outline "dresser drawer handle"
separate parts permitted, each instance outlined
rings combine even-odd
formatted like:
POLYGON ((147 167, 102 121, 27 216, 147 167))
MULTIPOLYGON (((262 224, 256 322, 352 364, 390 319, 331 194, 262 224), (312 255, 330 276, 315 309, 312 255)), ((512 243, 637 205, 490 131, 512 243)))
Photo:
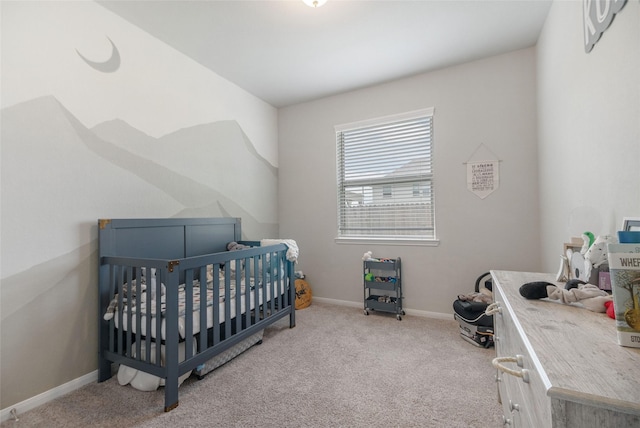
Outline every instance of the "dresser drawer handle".
POLYGON ((515 357, 497 357, 492 360, 492 364, 496 369, 513 376, 522 378, 523 382, 529 383, 529 371, 526 369, 517 370, 511 369, 503 365, 503 363, 516 363, 520 366, 522 366, 523 357, 519 355, 515 357))
POLYGON ((487 306, 487 307, 485 310, 485 315, 492 315, 497 313, 501 313, 501 309, 499 305, 499 303, 495 302, 487 306))

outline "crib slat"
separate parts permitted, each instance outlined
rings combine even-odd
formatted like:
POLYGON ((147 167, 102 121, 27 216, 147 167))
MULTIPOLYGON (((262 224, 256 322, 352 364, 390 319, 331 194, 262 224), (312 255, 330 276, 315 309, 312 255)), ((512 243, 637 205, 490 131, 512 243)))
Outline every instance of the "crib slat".
POLYGON ((126 356, 128 352, 124 343, 124 336, 125 336, 123 327, 124 325, 123 300, 123 286, 125 279, 124 272, 124 268, 119 267, 118 283, 116 284, 118 292, 117 307, 117 313, 119 318, 118 323, 119 327, 117 331, 117 342, 118 352, 126 356))
MULTIPOLYGON (((200 313, 199 312, 200 319, 199 352, 201 352, 208 348, 208 344, 209 338, 207 332, 207 311, 208 309, 201 304, 200 313)), ((211 283, 213 299, 212 305, 212 311, 214 318, 217 317, 217 301, 220 299, 215 296, 218 292, 219 280, 219 276, 220 264, 211 265, 212 278, 212 285, 211 283)), ((208 288, 208 277, 206 281, 200 281, 201 293, 206 293, 208 288)), ((205 269, 205 279, 206 277, 206 270, 208 268, 206 265, 201 269, 205 269)), ((201 278, 202 276, 202 270, 201 271, 201 278)))
MULTIPOLYGON (((178 405, 179 350, 179 333, 177 328, 171 328, 167 327, 165 333, 165 362, 164 366, 165 380, 165 411, 169 411, 178 405)), ((178 325, 178 306, 179 284, 179 269, 173 269, 172 272, 166 267, 162 269, 163 275, 166 279, 165 320, 166 325, 174 327, 178 325)), ((161 361, 158 354, 157 362, 161 361)), ((162 347, 156 346, 157 351, 162 347)))
MULTIPOLYGON (((129 313, 135 306, 135 314, 132 314, 131 319, 132 321, 135 316, 135 324, 136 328, 132 338, 132 345, 135 345, 135 352, 132 348, 132 354, 135 354, 137 359, 143 359, 141 354, 142 334, 141 332, 142 328, 141 324, 142 316, 142 268, 138 267, 132 267, 131 270, 132 274, 129 278, 128 287, 128 297, 129 313)), ((128 330, 133 330, 130 323, 128 330)), ((149 361, 148 357, 145 361, 149 361)))
POLYGON ((277 295, 274 282, 275 278, 273 274, 274 268, 274 262, 275 258, 274 256, 278 253, 270 253, 269 262, 269 284, 270 294, 269 292, 270 299, 269 303, 270 309, 270 313, 273 314, 276 309, 275 303, 277 295))
MULTIPOLYGON (((146 354, 146 361, 151 361, 152 335, 152 316, 153 304, 152 293, 153 275, 151 268, 147 267, 146 271, 148 279, 148 283, 146 289, 146 300, 145 325, 144 330, 146 333, 144 339, 146 354)), ((162 284, 156 276, 155 281, 156 287, 155 294, 158 299, 161 294, 161 290, 159 293, 159 288, 162 284)), ((142 331, 142 325, 138 324, 140 331, 142 331)), ((157 363, 160 360, 156 360, 157 363)))
POLYGON ((194 303, 193 298, 193 279, 194 277, 192 268, 185 271, 184 287, 185 303, 184 319, 185 327, 185 337, 191 337, 193 334, 193 307, 194 303))
POLYGON ((272 296, 273 306, 274 311, 280 310, 282 300, 280 297, 280 290, 279 283, 280 285, 279 276, 279 259, 282 252, 278 251, 273 253, 271 259, 271 266, 270 271, 272 279, 273 287, 273 292, 272 296))
POLYGON ((281 305, 280 303, 280 308, 282 309, 286 308, 287 304, 286 293, 286 286, 285 267, 286 253, 282 251, 278 260, 278 278, 279 280, 278 284, 278 288, 280 299, 281 305))
MULTIPOLYGON (((245 292, 243 296, 244 302, 245 311, 243 315, 245 322, 245 328, 250 328, 252 324, 251 315, 251 305, 252 285, 256 280, 256 269, 251 269, 253 273, 245 286, 245 292)), ((249 263, 249 267, 255 266, 255 261, 258 257, 252 257, 249 263)))
MULTIPOLYGON (((199 322, 200 328, 198 332, 193 332, 202 340, 203 336, 205 336, 204 340, 206 340, 207 333, 206 332, 206 316, 207 312, 206 297, 202 297, 207 295, 208 280, 207 273, 207 264, 200 267, 198 276, 199 278, 200 301, 199 314, 199 322)), ((193 344, 194 336, 187 335, 186 340, 186 352, 185 354, 187 359, 193 357, 193 344)))
MULTIPOLYGON (((109 271, 109 284, 110 292, 109 294, 110 298, 109 302, 112 302, 115 296, 118 292, 117 282, 117 272, 118 274, 117 266, 111 265, 109 271)), ((116 342, 115 327, 115 320, 112 318, 109 322, 108 327, 109 347, 109 351, 115 352, 116 347, 116 343, 122 343, 120 342, 116 342)))
MULTIPOLYGON (((221 287, 219 275, 214 275, 213 290, 213 305, 214 309, 213 324, 213 339, 210 345, 211 347, 220 342, 220 289, 221 287)), ((224 266, 224 278, 228 277, 230 274, 230 262, 226 262, 224 266)))
MULTIPOLYGON (((224 309, 225 307, 224 316, 224 331, 225 329, 224 337, 225 339, 231 336, 231 321, 230 317, 231 309, 231 279, 230 275, 225 275, 224 282, 224 309)), ((236 279, 239 274, 238 264, 238 260, 236 260, 236 279)))
POLYGON ((248 283, 250 279, 250 263, 248 258, 244 258, 246 259, 242 259, 242 268, 239 273, 236 269, 236 280, 235 291, 232 296, 229 296, 229 298, 234 300, 235 304, 235 313, 236 315, 234 320, 235 324, 235 331, 238 332, 242 330, 241 302, 242 304, 241 295, 242 283, 248 283))
MULTIPOLYGON (((155 312, 156 316, 154 317, 155 325, 155 332, 156 342, 155 351, 156 365, 161 363, 162 347, 158 344, 161 340, 162 336, 162 298, 156 298, 155 303, 155 312)), ((167 306, 168 300, 169 289, 166 276, 166 268, 161 269, 156 269, 156 284, 163 283, 167 285, 165 288, 165 300, 167 306)), ((152 335, 150 330, 148 336, 152 335)), ((149 305, 150 308, 153 305, 149 305)))
POLYGON ((261 277, 263 285, 262 305, 263 309, 263 317, 265 320, 268 316, 269 308, 269 304, 267 300, 269 296, 269 282, 267 274, 267 267, 268 263, 267 252, 263 257, 263 261, 261 269, 261 277))

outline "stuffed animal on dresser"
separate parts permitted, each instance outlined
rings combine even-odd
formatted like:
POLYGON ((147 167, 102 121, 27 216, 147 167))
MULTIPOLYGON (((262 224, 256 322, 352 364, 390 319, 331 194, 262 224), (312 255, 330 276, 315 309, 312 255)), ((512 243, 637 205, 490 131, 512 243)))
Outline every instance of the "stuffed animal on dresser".
POLYGON ((519 291, 522 296, 528 299, 539 299, 548 298, 552 300, 558 300, 562 303, 566 304, 579 303, 589 310, 596 312, 602 313, 606 312, 605 302, 612 301, 612 297, 605 291, 599 289, 596 285, 587 283, 581 280, 574 279, 567 282, 564 288, 558 286, 549 282, 541 281, 526 283, 521 286, 519 291))

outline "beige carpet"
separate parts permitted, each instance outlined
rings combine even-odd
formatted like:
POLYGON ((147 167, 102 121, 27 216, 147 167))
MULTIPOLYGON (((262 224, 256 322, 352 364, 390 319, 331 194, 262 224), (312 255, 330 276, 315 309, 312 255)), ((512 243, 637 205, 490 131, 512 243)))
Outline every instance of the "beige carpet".
POLYGON ((191 377, 180 388, 180 405, 170 413, 163 413, 164 391, 142 392, 118 385, 115 378, 100 384, 91 384, 29 412, 18 415, 19 421, 6 421, 1 427, 316 427, 502 427, 502 412, 498 403, 492 361, 494 349, 478 348, 459 338, 457 322, 406 315, 398 322, 393 314, 373 313, 366 317, 361 309, 314 302, 310 307, 297 312, 297 327, 288 329, 288 318, 265 330, 264 341, 200 380, 191 377))

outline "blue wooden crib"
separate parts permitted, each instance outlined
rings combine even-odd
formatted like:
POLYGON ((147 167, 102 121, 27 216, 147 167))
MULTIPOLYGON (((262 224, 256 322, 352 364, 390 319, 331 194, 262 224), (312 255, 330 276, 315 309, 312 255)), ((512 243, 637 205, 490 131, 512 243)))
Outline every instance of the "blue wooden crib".
POLYGON ((241 219, 233 218, 172 219, 115 219, 98 221, 99 247, 99 383, 112 377, 114 365, 122 365, 162 378, 165 386, 165 411, 170 411, 178 405, 179 378, 201 367, 217 356, 246 340, 281 318, 288 316, 290 328, 295 327, 295 294, 294 261, 287 258, 287 244, 259 246, 259 242, 241 242, 241 219), (227 244, 234 241, 250 247, 237 251, 227 251, 227 244))

